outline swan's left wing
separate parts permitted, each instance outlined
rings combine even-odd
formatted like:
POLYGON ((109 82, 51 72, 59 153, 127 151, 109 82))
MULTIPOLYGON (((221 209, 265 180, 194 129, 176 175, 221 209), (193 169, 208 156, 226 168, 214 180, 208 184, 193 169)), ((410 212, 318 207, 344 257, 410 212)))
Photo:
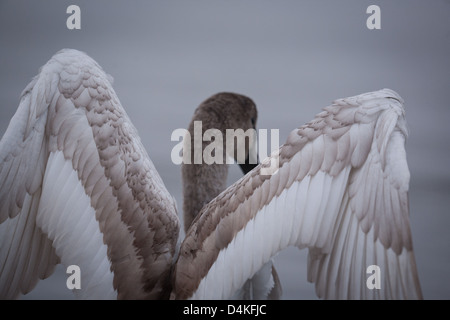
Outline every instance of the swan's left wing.
POLYGON ((77 292, 79 297, 100 299, 113 298, 131 299, 158 298, 169 295, 169 278, 179 229, 174 200, 168 192, 142 144, 136 130, 122 107, 109 78, 99 65, 83 52, 65 49, 57 53, 42 67, 40 72, 24 91, 19 107, 0 143, 0 298, 14 298, 31 290, 39 279, 47 277, 59 261, 65 266, 76 265, 81 269, 81 288, 77 292))
POLYGON ((284 145, 261 165, 226 190, 204 207, 202 212, 193 223, 182 245, 175 268, 172 298, 201 298, 214 299, 229 298, 275 254, 290 245, 309 249, 308 280, 316 283, 316 291, 320 298, 422 298, 414 257, 409 222, 408 199, 409 173, 404 145, 407 134, 404 113, 403 100, 393 90, 385 89, 336 101, 309 123, 292 132, 284 145), (263 175, 262 170, 268 171, 270 166, 278 162, 279 168, 270 175, 263 175), (366 272, 371 265, 379 266, 376 276, 366 272))

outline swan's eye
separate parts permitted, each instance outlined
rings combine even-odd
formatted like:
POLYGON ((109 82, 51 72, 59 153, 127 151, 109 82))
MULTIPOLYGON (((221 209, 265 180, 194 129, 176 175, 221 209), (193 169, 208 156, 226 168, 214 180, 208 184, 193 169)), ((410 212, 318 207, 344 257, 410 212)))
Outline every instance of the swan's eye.
POLYGON ((251 121, 253 128, 255 128, 255 117, 254 119, 252 116, 251 121))

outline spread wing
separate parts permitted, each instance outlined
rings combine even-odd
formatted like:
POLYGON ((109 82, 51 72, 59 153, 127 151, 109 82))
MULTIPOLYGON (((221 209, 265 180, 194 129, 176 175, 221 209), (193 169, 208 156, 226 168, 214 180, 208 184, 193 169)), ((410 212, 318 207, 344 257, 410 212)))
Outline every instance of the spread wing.
POLYGON ((30 291, 38 280, 50 275, 55 265, 60 262, 66 266, 77 265, 81 268, 81 290, 77 291, 81 298, 152 298, 164 296, 178 234, 178 221, 175 205, 141 143, 136 131, 119 102, 108 77, 97 63, 85 54, 75 50, 62 50, 52 57, 23 92, 19 107, 0 143, 0 298, 11 298, 30 291))
POLYGON ((250 278, 279 251, 290 245, 309 249, 308 280, 316 284, 316 291, 319 297, 335 299, 362 298, 422 298, 413 251, 408 205, 409 170, 406 159, 405 142, 407 134, 403 101, 398 94, 388 89, 378 91, 336 101, 309 123, 292 132, 284 145, 262 164, 226 190, 206 206, 190 228, 182 245, 175 268, 172 298, 202 298, 217 299, 230 297, 250 278), (376 264, 379 268, 376 289, 366 284, 373 279, 367 268, 376 264))

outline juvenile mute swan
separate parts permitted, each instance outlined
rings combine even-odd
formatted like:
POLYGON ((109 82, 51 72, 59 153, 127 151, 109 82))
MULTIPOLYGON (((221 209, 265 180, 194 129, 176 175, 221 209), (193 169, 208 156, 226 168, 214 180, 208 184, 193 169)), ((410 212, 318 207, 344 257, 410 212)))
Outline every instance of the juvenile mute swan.
POLYGON ((204 206, 192 222, 175 258, 179 226, 175 205, 142 145, 136 131, 119 102, 109 79, 98 64, 86 55, 76 50, 62 50, 50 59, 24 91, 17 111, 0 143, 0 298, 11 298, 30 291, 38 280, 49 276, 57 263, 79 266, 82 271, 82 288, 76 292, 80 298, 150 299, 161 298, 227 298, 232 296, 279 251, 290 245, 309 249, 308 280, 315 283, 318 296, 326 298, 422 298, 413 251, 408 208, 409 172, 405 154, 406 127, 403 101, 397 93, 387 89, 335 101, 311 122, 293 131, 283 146, 270 157, 204 206), (381 285, 379 289, 369 289, 367 269, 371 264, 379 267, 381 285), (261 174, 273 161, 278 161, 280 168, 271 175, 261 174))
MULTIPOLYGON (((203 137, 206 131, 213 129, 219 131, 222 137, 226 137, 226 129, 234 130, 241 129, 244 133, 251 129, 256 129, 257 111, 255 103, 249 98, 245 96, 232 93, 223 92, 214 95, 203 102, 195 111, 188 128, 189 135, 185 137, 184 141, 190 143, 183 145, 185 149, 189 147, 190 151, 189 163, 183 162, 181 166, 182 170, 184 227, 186 233, 192 221, 204 205, 210 201, 226 188, 228 169, 226 162, 228 154, 222 151, 221 163, 206 164, 203 160, 200 164, 196 164, 194 159, 196 152, 201 155, 210 142, 202 140, 202 144, 198 145, 199 152, 193 148, 196 146, 194 139, 198 135, 194 130, 196 121, 201 123, 201 137, 203 137)), ((256 167, 257 161, 252 164, 249 158, 248 150, 255 141, 248 141, 247 153, 245 158, 246 162, 240 164, 242 170, 245 174, 255 167, 256 167)), ((222 149, 226 151, 226 140, 222 139, 222 149)), ((232 157, 237 158, 233 153, 232 157)), ((247 140, 252 140, 250 136, 247 140)))
MULTIPOLYGON (((188 128, 188 133, 183 141, 185 150, 189 154, 184 160, 189 163, 182 162, 184 229, 186 233, 192 222, 204 205, 208 203, 222 192, 226 187, 228 171, 227 158, 238 159, 237 150, 240 146, 245 152, 239 164, 245 175, 255 167, 258 161, 255 148, 256 140, 255 132, 257 117, 257 111, 255 103, 248 97, 233 93, 223 92, 214 95, 205 100, 195 111, 188 128), (194 141, 197 135, 203 137, 213 130, 220 132, 215 137, 226 137, 219 141, 214 141, 220 144, 222 155, 219 159, 218 163, 213 162, 209 164, 202 161, 196 165, 195 160, 196 153, 202 155, 209 145, 208 139, 200 144, 194 141), (227 147, 228 140, 233 140, 238 136, 242 142, 248 145, 237 146, 239 142, 235 143, 233 149, 227 147), (226 135, 230 131, 241 130, 240 134, 226 135), (244 142, 245 134, 248 140, 244 142), (227 150, 232 152, 228 155, 227 150)), ((282 288, 272 260, 266 264, 248 281, 244 284, 243 288, 233 295, 232 299, 280 299, 282 288)))

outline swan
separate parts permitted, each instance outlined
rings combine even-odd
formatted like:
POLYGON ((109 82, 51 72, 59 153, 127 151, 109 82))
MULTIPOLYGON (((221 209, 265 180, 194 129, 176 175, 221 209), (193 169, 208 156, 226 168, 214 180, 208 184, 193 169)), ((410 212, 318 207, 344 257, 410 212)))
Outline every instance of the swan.
MULTIPOLYGON (((237 148, 247 151, 242 156, 242 161, 237 161, 244 174, 255 168, 259 160, 256 154, 256 134, 257 109, 254 101, 243 95, 226 92, 221 92, 210 97, 200 104, 195 111, 183 141, 183 151, 189 151, 181 164, 183 193, 184 230, 186 234, 192 222, 199 213, 203 206, 208 203, 226 189, 228 171, 227 158, 238 160, 237 148), (217 133, 216 137, 222 137, 219 147, 223 154, 217 161, 206 164, 200 159, 195 163, 196 152, 204 157, 204 152, 208 147, 208 141, 204 141, 200 144, 195 142, 197 129, 203 138, 207 132, 217 133), (243 144, 246 132, 248 137, 247 144, 240 148, 238 140, 233 149, 227 147, 228 140, 234 141, 235 136, 240 138, 243 144), (227 136, 227 130, 243 130, 239 133, 227 136), (223 152, 228 149, 231 153, 223 152), (195 125, 200 123, 201 127, 195 125)), ((276 270, 271 259, 250 279, 233 295, 231 299, 279 299, 282 294, 281 284, 276 270)))
POLYGON ((335 299, 364 298, 421 299, 422 295, 413 251, 408 204, 409 171, 406 159, 405 144, 407 135, 404 102, 396 92, 386 89, 334 101, 310 122, 292 131, 284 145, 234 184, 222 191, 202 208, 188 224, 185 238, 177 248, 180 225, 174 200, 165 187, 112 87, 111 80, 94 60, 78 50, 65 49, 54 55, 24 90, 18 108, 0 143, 0 298, 12 298, 31 290, 38 280, 50 276, 56 264, 78 265, 82 271, 82 289, 74 290, 79 298, 144 299, 219 299, 232 297, 250 279, 260 272, 271 275, 270 259, 288 245, 308 249, 308 280, 315 283, 317 297, 335 299), (379 268, 381 285, 379 289, 369 289, 367 268, 373 264, 379 268), (265 171, 275 160, 279 168, 270 175, 265 171))
MULTIPOLYGON (((183 140, 184 144, 183 149, 189 151, 189 155, 181 164, 183 191, 184 230, 187 231, 192 221, 200 211, 203 206, 214 198, 221 192, 226 189, 226 178, 228 174, 228 167, 226 163, 228 157, 236 159, 237 155, 223 152, 220 160, 207 164, 201 158, 198 164, 195 163, 196 146, 202 152, 198 154, 202 155, 209 142, 202 139, 202 144, 196 144, 194 140, 196 136, 196 122, 200 123, 201 127, 197 126, 197 130, 201 130, 201 137, 204 137, 206 131, 217 130, 221 137, 225 137, 227 129, 241 129, 244 133, 251 129, 256 130, 257 110, 255 103, 248 97, 238 94, 226 92, 221 92, 210 97, 200 104, 195 111, 188 128, 188 132, 183 140)), ((249 150, 255 143, 254 136, 249 136, 249 145, 246 149, 245 162, 239 164, 244 174, 256 167, 257 160, 251 163, 249 150)), ((222 138, 221 146, 222 150, 226 150, 226 141, 222 138)))

